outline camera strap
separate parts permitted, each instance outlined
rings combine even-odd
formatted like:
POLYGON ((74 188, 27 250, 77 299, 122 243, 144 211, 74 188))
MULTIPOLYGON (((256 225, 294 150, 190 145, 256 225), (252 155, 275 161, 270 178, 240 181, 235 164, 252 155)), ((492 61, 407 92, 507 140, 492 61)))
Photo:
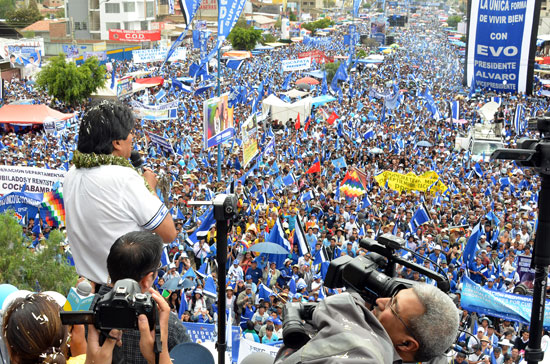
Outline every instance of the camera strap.
POLYGON ((154 346, 155 360, 155 364, 159 364, 160 354, 162 350, 161 334, 159 318, 160 314, 157 308, 155 318, 155 339, 154 346))

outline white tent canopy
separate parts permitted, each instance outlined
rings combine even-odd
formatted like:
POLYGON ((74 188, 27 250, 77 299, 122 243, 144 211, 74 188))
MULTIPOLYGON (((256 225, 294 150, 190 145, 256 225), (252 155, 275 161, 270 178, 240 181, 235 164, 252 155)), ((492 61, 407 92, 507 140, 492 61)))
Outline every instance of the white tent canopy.
POLYGON ((299 114, 300 116, 300 120, 304 123, 311 110, 311 96, 293 103, 288 103, 283 101, 273 94, 272 94, 263 101, 262 106, 263 114, 271 113, 271 118, 285 122, 289 119, 296 119, 299 114))
POLYGON ((291 98, 294 98, 303 97, 309 94, 308 92, 302 91, 296 89, 292 89, 292 90, 285 92, 281 93, 291 98))
MULTIPOLYGON (((105 80, 104 86, 100 88, 95 92, 91 94, 91 98, 108 99, 117 99, 116 92, 112 89, 110 87, 112 80, 110 79, 105 80)), ((132 85, 132 94, 142 90, 147 89, 145 88, 156 86, 152 84, 140 84, 134 82, 132 85)))

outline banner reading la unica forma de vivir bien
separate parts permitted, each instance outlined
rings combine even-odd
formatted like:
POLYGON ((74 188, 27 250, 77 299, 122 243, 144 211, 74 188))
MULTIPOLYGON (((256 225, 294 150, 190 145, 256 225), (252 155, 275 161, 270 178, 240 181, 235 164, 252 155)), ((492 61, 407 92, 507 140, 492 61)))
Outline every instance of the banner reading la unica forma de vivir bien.
POLYGON ((540 15, 540 3, 535 0, 470 0, 468 38, 464 81, 470 88, 474 82, 474 88, 504 92, 522 92, 530 94, 532 90, 537 29, 540 15))

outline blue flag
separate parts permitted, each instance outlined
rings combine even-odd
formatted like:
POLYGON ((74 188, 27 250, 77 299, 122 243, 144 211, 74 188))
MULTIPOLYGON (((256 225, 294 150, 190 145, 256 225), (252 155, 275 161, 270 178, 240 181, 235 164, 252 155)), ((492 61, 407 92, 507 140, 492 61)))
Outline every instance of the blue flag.
POLYGON ((475 259, 476 254, 479 248, 478 245, 478 240, 482 233, 481 230, 481 221, 473 228, 472 232, 464 249, 463 256, 463 261, 469 268, 473 266, 475 259))
POLYGON ((202 221, 201 225, 187 238, 187 240, 190 245, 194 245, 198 240, 197 237, 197 233, 200 232, 208 232, 213 224, 215 224, 216 221, 215 221, 212 208, 210 208, 205 217, 202 221))
POLYGON ((411 232, 412 233, 416 233, 418 227, 427 222, 431 220, 431 218, 426 207, 425 207, 423 203, 418 207, 409 224, 409 228, 411 232))
POLYGON ((259 299, 263 299, 265 301, 269 302, 270 300, 270 298, 269 298, 273 293, 273 291, 268 287, 262 283, 260 283, 258 287, 258 295, 259 299))
MULTIPOLYGON (((285 249, 290 252, 291 250, 291 246, 289 242, 284 235, 283 229, 279 220, 277 220, 276 224, 272 229, 267 240, 269 242, 274 243, 281 246, 285 249)), ((277 269, 284 266, 284 262, 288 255, 282 254, 277 254, 269 257, 270 261, 276 262, 277 269)))
POLYGON ((208 275, 206 279, 205 284, 203 289, 203 293, 204 295, 213 299, 217 299, 218 293, 217 295, 216 285, 212 276, 208 275))

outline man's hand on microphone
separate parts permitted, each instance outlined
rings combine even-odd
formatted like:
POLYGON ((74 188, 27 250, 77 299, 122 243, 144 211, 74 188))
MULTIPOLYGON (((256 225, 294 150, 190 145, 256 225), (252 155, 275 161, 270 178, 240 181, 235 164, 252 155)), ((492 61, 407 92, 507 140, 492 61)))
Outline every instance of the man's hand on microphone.
POLYGON ((146 167, 143 168, 143 174, 142 172, 143 177, 147 182, 152 190, 156 190, 156 187, 158 182, 156 176, 156 175, 150 168, 146 167))

